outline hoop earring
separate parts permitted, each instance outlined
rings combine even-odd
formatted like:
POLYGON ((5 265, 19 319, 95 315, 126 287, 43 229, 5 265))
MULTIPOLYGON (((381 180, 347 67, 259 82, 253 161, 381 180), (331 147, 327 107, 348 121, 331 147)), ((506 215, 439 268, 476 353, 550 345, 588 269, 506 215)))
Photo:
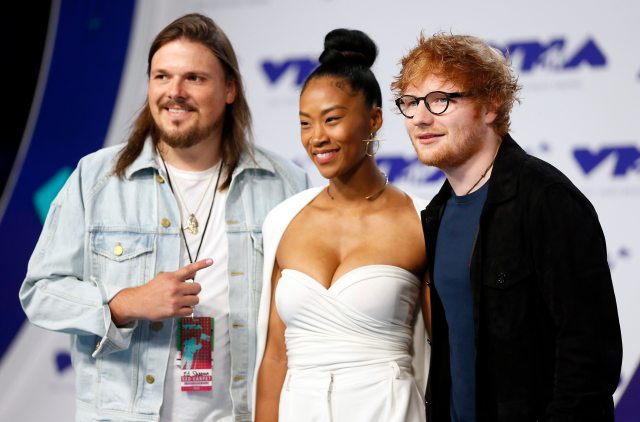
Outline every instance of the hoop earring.
POLYGON ((369 139, 366 139, 362 141, 366 143, 365 152, 365 154, 370 157, 374 157, 377 152, 379 148, 379 140, 376 136, 376 134, 372 132, 369 139), (371 149, 371 152, 368 151, 371 149))

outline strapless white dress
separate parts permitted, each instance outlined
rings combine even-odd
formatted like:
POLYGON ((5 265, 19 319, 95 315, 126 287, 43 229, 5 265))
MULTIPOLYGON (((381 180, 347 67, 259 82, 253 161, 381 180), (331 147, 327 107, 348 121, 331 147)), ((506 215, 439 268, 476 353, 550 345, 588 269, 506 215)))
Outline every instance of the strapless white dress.
MULTIPOLYGON (((409 422, 425 420, 423 395, 426 385, 430 352, 420 308, 415 310, 420 282, 414 275, 402 268, 386 265, 366 265, 345 274, 328 289, 304 273, 291 269, 283 270, 276 291, 276 305, 280 315, 287 325, 286 340, 289 367, 280 400, 280 422, 312 422, 316 421, 349 422, 409 422)), ((262 226, 264 263, 257 324, 255 371, 250 380, 252 420, 256 422, 254 408, 257 391, 258 373, 265 349, 271 301, 271 277, 278 245, 291 220, 322 191, 324 187, 314 187, 288 198, 270 212, 262 226)), ((427 201, 413 197, 417 213, 426 206, 427 201)))
POLYGON ((278 312, 286 326, 285 336, 288 360, 288 370, 280 399, 279 422, 372 422, 376 421, 393 422, 425 421, 425 413, 423 396, 415 381, 411 364, 412 360, 413 321, 420 288, 420 280, 405 269, 388 265, 367 265, 348 272, 327 289, 305 273, 291 269, 284 269, 277 286, 275 299, 278 312))

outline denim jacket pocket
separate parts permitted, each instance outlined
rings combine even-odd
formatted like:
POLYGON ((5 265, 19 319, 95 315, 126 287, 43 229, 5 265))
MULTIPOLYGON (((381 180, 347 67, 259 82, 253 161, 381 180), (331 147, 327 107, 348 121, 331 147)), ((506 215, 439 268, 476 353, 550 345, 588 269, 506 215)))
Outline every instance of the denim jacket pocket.
POLYGON ((122 262, 153 251, 153 236, 149 234, 128 232, 106 232, 102 231, 93 233, 91 243, 93 252, 116 262, 122 262))
POLYGON ((150 278, 153 273, 152 269, 155 240, 155 234, 131 231, 109 231, 101 230, 91 232, 90 236, 92 273, 96 282, 100 284, 106 295, 106 300, 110 300, 117 292, 126 287, 131 287, 143 284, 150 278))

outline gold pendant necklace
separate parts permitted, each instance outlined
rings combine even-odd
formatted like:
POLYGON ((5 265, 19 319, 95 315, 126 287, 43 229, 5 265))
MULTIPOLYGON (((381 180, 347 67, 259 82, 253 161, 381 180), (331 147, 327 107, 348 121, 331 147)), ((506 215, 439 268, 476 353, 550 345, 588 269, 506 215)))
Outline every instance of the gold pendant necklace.
MULTIPOLYGON (((182 238, 189 258, 190 263, 195 262, 198 258, 200 252, 213 210, 221 174, 224 166, 224 161, 220 159, 220 162, 212 199, 210 207, 204 227, 202 236, 200 239, 198 247, 195 254, 195 259, 192 255, 184 232, 184 227, 181 231, 182 238)), ((168 183, 172 193, 175 195, 176 190, 173 185, 164 157, 158 152, 167 176, 168 183)), ((193 234, 197 233, 197 220, 192 213, 189 218, 191 226, 191 218, 193 215, 193 223, 195 224, 196 232, 193 234)), ((206 191, 209 187, 208 185, 206 191)))
MULTIPOLYGON (((180 204, 184 207, 185 210, 188 215, 186 227, 185 225, 182 230, 186 230, 193 235, 198 234, 199 223, 196 215, 202 203, 208 192, 214 178, 215 171, 212 171, 209 181, 194 212, 191 212, 188 208, 186 202, 183 198, 178 185, 174 174, 174 180, 176 180, 175 189, 174 189, 179 199, 180 204)), ((169 170, 168 166, 166 170, 168 174, 169 170)))
POLYGON ((185 228, 192 234, 197 234, 199 225, 198 221, 195 215, 196 214, 191 213, 188 218, 188 223, 186 227, 185 228))

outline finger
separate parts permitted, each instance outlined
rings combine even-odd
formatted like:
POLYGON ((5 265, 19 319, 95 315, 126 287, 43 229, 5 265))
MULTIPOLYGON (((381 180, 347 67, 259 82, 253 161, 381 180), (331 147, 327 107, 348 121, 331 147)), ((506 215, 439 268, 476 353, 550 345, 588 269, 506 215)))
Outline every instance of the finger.
POLYGON ((199 303, 199 299, 197 295, 184 295, 172 300, 170 306, 172 310, 174 316, 179 315, 185 311, 186 309, 190 309, 189 315, 193 310, 199 303))
POLYGON ((176 316, 183 317, 187 317, 192 315, 194 311, 193 307, 189 306, 187 307, 183 307, 179 309, 176 313, 176 316))
POLYGON ((194 309, 199 303, 199 297, 196 295, 185 295, 180 299, 178 307, 179 307, 177 313, 183 316, 187 316, 193 314, 194 309))
POLYGON ((214 263, 212 259, 204 259, 187 265, 179 269, 175 273, 175 275, 182 280, 193 279, 198 271, 210 266, 214 263))
POLYGON ((199 299, 197 295, 188 295, 182 297, 179 302, 179 306, 180 308, 185 307, 193 307, 199 304, 199 299))
POLYGON ((202 288, 199 282, 187 282, 177 285, 178 289, 177 292, 182 295, 195 295, 199 294, 202 288))

